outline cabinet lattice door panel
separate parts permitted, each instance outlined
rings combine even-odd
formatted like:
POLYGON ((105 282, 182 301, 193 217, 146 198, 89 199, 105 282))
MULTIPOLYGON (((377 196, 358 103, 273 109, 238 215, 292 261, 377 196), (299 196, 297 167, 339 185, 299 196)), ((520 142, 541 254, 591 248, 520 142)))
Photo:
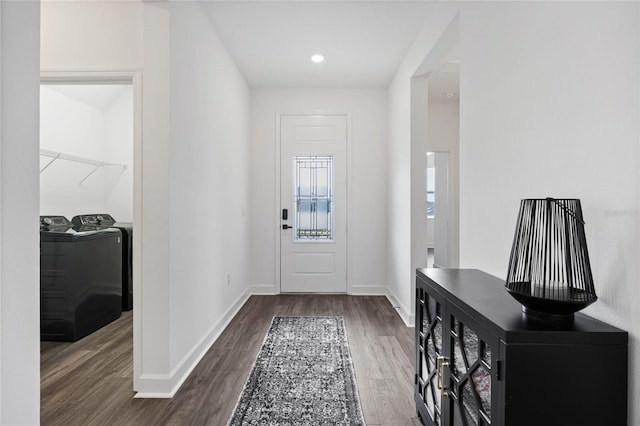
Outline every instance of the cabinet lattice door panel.
POLYGON ((443 332, 442 303, 422 290, 418 290, 416 307, 418 314, 418 318, 416 330, 418 346, 417 359, 418 372, 417 377, 417 384, 419 397, 426 408, 434 425, 441 426, 442 408, 442 396, 437 384, 437 359, 442 356, 444 350, 443 343, 443 332))
POLYGON ((414 397, 418 415, 426 426, 530 426, 551 425, 574 426, 627 426, 627 387, 628 337, 627 332, 577 312, 573 322, 557 323, 534 320, 523 315, 522 306, 505 291, 503 281, 477 270, 445 269, 418 269, 416 283, 416 368, 414 397))
MULTIPOLYGON (((449 386, 450 410, 451 425, 462 425, 487 426, 493 424, 492 409, 492 388, 499 386, 492 361, 492 347, 497 347, 497 342, 494 337, 479 328, 460 313, 454 313, 450 315, 451 321, 449 350, 446 354, 450 361, 449 386)), ((455 311, 452 306, 449 311, 455 311)))

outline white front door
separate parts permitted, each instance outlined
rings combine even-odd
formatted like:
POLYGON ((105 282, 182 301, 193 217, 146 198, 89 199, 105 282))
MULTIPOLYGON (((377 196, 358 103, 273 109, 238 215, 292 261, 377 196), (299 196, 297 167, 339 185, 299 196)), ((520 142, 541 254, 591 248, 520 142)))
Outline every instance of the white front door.
POLYGON ((347 157, 347 117, 338 115, 282 115, 280 124, 281 162, 281 208, 280 212, 281 258, 281 292, 346 292, 346 261, 347 247, 346 243, 347 157))

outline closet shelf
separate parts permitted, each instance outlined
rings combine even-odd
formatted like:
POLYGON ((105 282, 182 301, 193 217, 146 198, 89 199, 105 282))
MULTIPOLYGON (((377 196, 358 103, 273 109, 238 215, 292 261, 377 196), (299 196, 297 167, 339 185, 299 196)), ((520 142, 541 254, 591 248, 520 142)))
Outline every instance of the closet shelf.
POLYGON ((92 165, 95 166, 93 170, 78 183, 81 184, 101 167, 119 167, 124 170, 128 166, 124 164, 106 162, 75 156, 48 150, 40 149, 40 155, 52 158, 49 162, 40 169, 40 173, 41 173, 57 160, 63 160, 92 165))

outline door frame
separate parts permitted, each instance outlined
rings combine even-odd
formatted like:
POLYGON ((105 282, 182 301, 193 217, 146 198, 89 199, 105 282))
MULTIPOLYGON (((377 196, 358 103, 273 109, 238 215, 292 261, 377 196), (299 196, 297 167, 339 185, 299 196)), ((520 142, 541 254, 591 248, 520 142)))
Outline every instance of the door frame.
POLYGON ((349 207, 351 199, 352 161, 352 136, 351 113, 347 113, 331 112, 323 110, 313 110, 309 111, 290 113, 283 113, 276 111, 275 116, 276 141, 275 146, 275 202, 274 209, 275 213, 274 230, 276 230, 275 239, 275 263, 274 268, 275 290, 276 294, 281 294, 281 243, 282 233, 280 232, 281 222, 280 214, 281 206, 281 120, 282 116, 342 116, 346 118, 346 126, 347 130, 346 141, 347 145, 346 150, 346 207, 346 290, 346 294, 352 294, 350 274, 351 270, 350 266, 351 262, 349 236, 350 211, 349 207))
POLYGON ((142 72, 138 69, 131 70, 97 71, 67 70, 41 70, 40 77, 40 84, 131 84, 133 95, 133 226, 137 229, 133 234, 132 256, 133 280, 133 392, 138 390, 138 379, 142 370, 142 358, 141 354, 142 344, 142 269, 141 265, 142 253, 142 163, 142 72))
MULTIPOLYGON (((434 251, 434 260, 433 267, 442 268, 449 268, 453 267, 451 248, 453 244, 455 244, 451 230, 451 215, 456 213, 451 210, 451 165, 452 153, 448 150, 434 150, 427 153, 433 153, 434 157, 434 168, 437 169, 436 156, 446 154, 447 166, 446 175, 447 173, 446 198, 447 199, 446 206, 447 210, 446 219, 446 255, 447 265, 438 265, 436 262, 435 253, 437 249, 437 240, 435 236, 438 228, 436 220, 440 220, 440 218, 436 219, 437 215, 434 218, 434 243, 433 247, 434 251)), ((436 202, 436 210, 438 204, 436 202)), ((436 176, 436 181, 438 180, 436 176)))

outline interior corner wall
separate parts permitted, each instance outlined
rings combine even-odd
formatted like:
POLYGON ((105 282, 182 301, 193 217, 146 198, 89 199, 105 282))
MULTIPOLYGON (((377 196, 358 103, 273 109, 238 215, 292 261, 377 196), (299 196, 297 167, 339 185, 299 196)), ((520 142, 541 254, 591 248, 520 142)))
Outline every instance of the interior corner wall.
MULTIPOLYGON (((97 109, 62 94, 45 85, 40 88, 40 148, 47 150, 94 159, 104 159, 102 150, 104 143, 103 124, 102 113, 97 109)), ((103 205, 96 174, 83 185, 79 182, 93 170, 95 166, 62 160, 56 160, 40 173, 40 215, 62 215, 69 219, 76 215, 102 211, 103 205)), ((41 157, 47 164, 52 158, 41 157)))
MULTIPOLYGON (((133 94, 131 85, 113 86, 120 93, 110 104, 102 108, 80 101, 57 90, 55 86, 45 84, 40 87, 40 148, 52 151, 106 162, 126 165, 125 169, 115 166, 107 166, 97 169, 94 165, 65 160, 52 161, 50 157, 40 156, 41 166, 48 165, 40 174, 40 215, 62 215, 70 219, 76 215, 101 212, 108 213, 121 222, 133 222, 133 94)), ((81 86, 90 91, 97 86, 81 86)))
POLYGON ((164 229, 170 234, 170 318, 171 345, 170 352, 172 382, 177 386, 195 365, 248 297, 249 244, 250 178, 250 89, 198 2, 172 2, 170 9, 170 97, 171 101, 170 192, 170 225, 164 229))
POLYGON ((105 145, 105 161, 118 164, 122 164, 128 166, 123 170, 116 168, 111 168, 106 175, 107 192, 103 199, 104 211, 110 214, 119 222, 133 222, 133 214, 134 196, 133 192, 134 168, 133 154, 134 118, 134 105, 133 86, 125 86, 122 92, 112 103, 104 113, 105 145))
MULTIPOLYGON (((405 59, 389 88, 390 108, 390 154, 401 158, 408 148, 406 112, 410 92, 407 86, 411 75, 455 14, 460 15, 461 98, 460 113, 460 266, 482 269, 504 279, 520 199, 534 197, 576 197, 582 200, 592 267, 599 299, 586 313, 629 331, 629 424, 640 424, 640 412, 636 403, 640 389, 640 371, 637 367, 640 350, 640 292, 638 288, 640 248, 638 239, 640 224, 639 67, 639 4, 634 2, 482 2, 436 5, 417 40, 405 59)), ((390 237, 390 248, 390 273, 398 274, 400 285, 410 287, 408 279, 394 263, 408 249, 407 234, 390 237)), ((389 160, 390 196, 403 182, 393 181, 402 171, 402 162, 389 160)))
POLYGON ((39 233, 36 225, 38 218, 38 139, 40 2, 0 2, 0 237, 0 425, 34 425, 39 423, 40 416, 39 303, 39 233))
MULTIPOLYGON (((387 281, 390 295, 405 313, 405 321, 409 322, 413 316, 415 273, 413 266, 412 239, 412 206, 417 206, 416 200, 412 200, 412 186, 419 185, 424 186, 424 174, 412 173, 412 129, 411 118, 416 99, 412 97, 412 79, 421 65, 426 57, 455 19, 459 8, 451 3, 436 5, 431 11, 427 21, 410 49, 400 65, 387 89, 388 107, 387 159, 388 163, 387 183, 388 187, 387 210, 388 249, 387 258, 387 281), (420 181, 412 182, 412 176, 420 181)), ((424 105, 425 114, 428 105, 424 105)))
MULTIPOLYGON (((385 206, 387 190, 385 177, 387 164, 385 156, 386 136, 386 94, 384 89, 289 89, 263 88, 252 90, 251 120, 252 124, 251 145, 251 274, 252 292, 273 293, 279 292, 279 284, 276 280, 276 245, 280 235, 278 213, 280 208, 274 204, 280 189, 275 187, 278 172, 276 159, 279 155, 279 142, 276 138, 276 114, 351 114, 351 133, 348 211, 349 222, 348 227, 348 285, 352 294, 386 294, 386 242, 387 212, 385 206)), ((394 218, 394 226, 401 224, 403 218, 394 218)))

